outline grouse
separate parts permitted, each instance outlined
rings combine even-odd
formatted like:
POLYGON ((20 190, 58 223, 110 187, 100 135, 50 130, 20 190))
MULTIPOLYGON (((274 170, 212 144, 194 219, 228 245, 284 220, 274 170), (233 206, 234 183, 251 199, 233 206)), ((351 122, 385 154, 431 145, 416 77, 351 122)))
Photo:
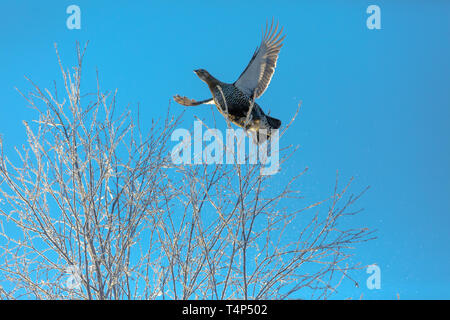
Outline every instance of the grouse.
POLYGON ((207 84, 212 94, 212 98, 198 101, 177 95, 174 96, 174 100, 180 104, 186 106, 197 106, 203 104, 214 104, 224 117, 238 126, 243 128, 247 131, 252 131, 256 133, 256 142, 260 143, 269 138, 273 129, 278 129, 281 125, 281 121, 265 114, 259 105, 253 101, 264 93, 268 86, 274 73, 279 53, 283 44, 282 42, 285 36, 281 36, 283 28, 278 31, 278 22, 274 28, 273 20, 269 28, 267 24, 261 44, 256 49, 249 63, 243 72, 235 82, 231 84, 222 82, 214 77, 207 71, 203 69, 194 70, 194 73, 203 81, 207 84), (261 129, 265 129, 264 134, 259 134, 261 129))

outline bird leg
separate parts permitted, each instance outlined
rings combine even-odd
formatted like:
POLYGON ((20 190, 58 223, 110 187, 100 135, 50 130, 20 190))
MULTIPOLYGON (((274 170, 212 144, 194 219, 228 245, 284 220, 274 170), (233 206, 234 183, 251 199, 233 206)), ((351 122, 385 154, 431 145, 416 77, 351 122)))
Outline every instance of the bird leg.
POLYGON ((176 95, 172 98, 178 103, 185 106, 195 106, 203 104, 211 104, 212 102, 212 98, 203 100, 201 101, 197 101, 193 99, 190 99, 184 96, 183 97, 179 95, 176 95))

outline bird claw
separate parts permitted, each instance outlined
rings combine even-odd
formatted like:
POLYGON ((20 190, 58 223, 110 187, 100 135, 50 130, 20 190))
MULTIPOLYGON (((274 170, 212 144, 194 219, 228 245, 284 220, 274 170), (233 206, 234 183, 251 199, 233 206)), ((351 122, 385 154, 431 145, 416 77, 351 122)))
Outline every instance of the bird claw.
POLYGON ((176 102, 180 104, 185 106, 189 106, 193 105, 194 102, 195 104, 195 100, 190 99, 184 96, 183 97, 177 94, 173 97, 176 102))

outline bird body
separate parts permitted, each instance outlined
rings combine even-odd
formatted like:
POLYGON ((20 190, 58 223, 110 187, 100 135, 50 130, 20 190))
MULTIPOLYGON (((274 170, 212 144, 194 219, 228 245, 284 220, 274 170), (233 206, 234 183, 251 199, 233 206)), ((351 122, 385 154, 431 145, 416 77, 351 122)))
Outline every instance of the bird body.
POLYGON ((228 84, 222 83, 211 90, 215 104, 221 113, 232 122, 241 127, 247 130, 251 130, 257 132, 261 129, 266 129, 269 134, 271 129, 278 129, 282 122, 266 115, 260 106, 233 84, 228 84))
POLYGON ((260 134, 261 128, 265 130, 265 137, 269 139, 273 129, 278 129, 281 125, 281 121, 266 115, 260 106, 254 102, 255 98, 261 96, 268 86, 274 73, 279 52, 282 45, 282 41, 284 37, 280 38, 281 31, 277 33, 278 25, 272 30, 273 22, 268 32, 265 32, 261 45, 256 50, 248 65, 237 81, 231 84, 220 81, 214 77, 207 71, 203 69, 194 70, 198 77, 207 84, 212 94, 212 98, 200 101, 193 100, 186 97, 182 97, 178 95, 174 96, 175 101, 186 106, 194 106, 202 104, 215 104, 220 113, 228 120, 240 127, 255 132, 257 141, 259 143, 267 139, 260 139, 260 134))

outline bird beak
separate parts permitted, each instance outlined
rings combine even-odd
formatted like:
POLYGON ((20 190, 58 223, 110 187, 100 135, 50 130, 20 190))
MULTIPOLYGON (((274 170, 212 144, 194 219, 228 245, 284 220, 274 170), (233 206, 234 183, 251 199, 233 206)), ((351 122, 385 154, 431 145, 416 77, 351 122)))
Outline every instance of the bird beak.
POLYGON ((198 75, 199 69, 195 70, 193 70, 194 73, 198 75))

